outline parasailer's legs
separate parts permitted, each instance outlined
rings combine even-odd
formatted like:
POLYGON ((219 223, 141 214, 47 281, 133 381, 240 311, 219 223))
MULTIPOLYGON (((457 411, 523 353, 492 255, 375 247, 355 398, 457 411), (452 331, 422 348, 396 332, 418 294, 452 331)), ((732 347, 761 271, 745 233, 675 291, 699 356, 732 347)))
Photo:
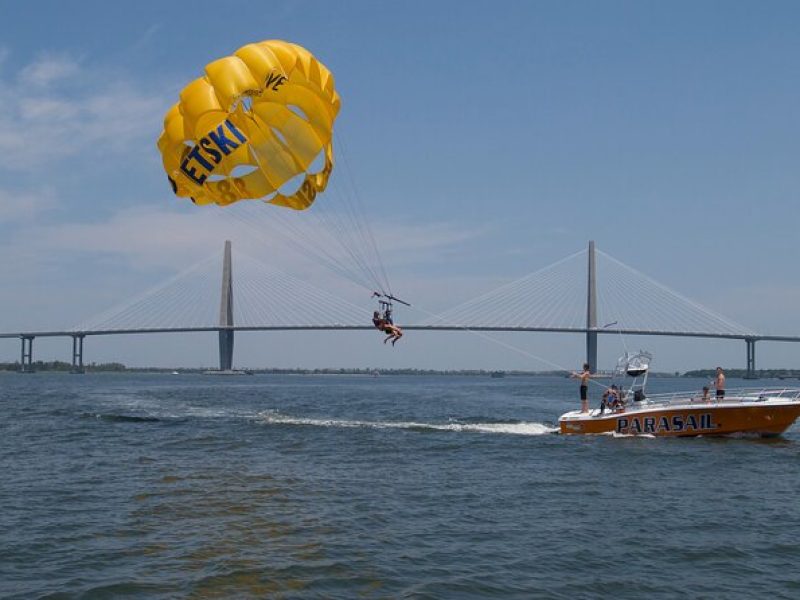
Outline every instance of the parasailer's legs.
POLYGON ((396 326, 387 326, 384 328, 384 332, 388 333, 387 337, 383 341, 384 345, 387 341, 392 340, 392 346, 403 336, 402 330, 396 326))
POLYGON ((396 327, 395 330, 394 338, 392 342, 393 347, 397 341, 403 336, 402 330, 398 327, 396 327))

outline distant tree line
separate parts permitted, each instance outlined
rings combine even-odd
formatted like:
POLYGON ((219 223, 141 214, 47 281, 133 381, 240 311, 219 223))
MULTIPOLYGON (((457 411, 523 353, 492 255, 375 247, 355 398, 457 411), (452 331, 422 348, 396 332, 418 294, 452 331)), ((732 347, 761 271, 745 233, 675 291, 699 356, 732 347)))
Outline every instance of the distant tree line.
MULTIPOLYGON (((71 363, 60 361, 42 361, 40 360, 31 362, 31 370, 36 371, 70 372, 73 368, 71 363)), ((120 363, 112 362, 98 364, 92 363, 83 366, 86 371, 101 371, 120 372, 130 370, 120 363)), ((0 363, 0 371, 20 371, 20 361, 0 363)))
MULTIPOLYGON (((382 374, 423 376, 428 375, 449 375, 487 377, 492 376, 547 376, 568 377, 571 372, 559 370, 543 371, 532 371, 514 370, 504 371, 477 369, 455 369, 447 370, 404 368, 397 369, 361 368, 273 368, 247 369, 247 373, 286 375, 356 375, 373 376, 382 374)), ((99 363, 92 362, 84 365, 85 372, 129 372, 171 373, 177 371, 181 373, 201 373, 214 370, 208 367, 192 368, 138 367, 128 367, 119 362, 99 363)), ((800 369, 761 369, 754 372, 757 378, 800 379, 800 369)), ((33 361, 31 370, 41 372, 69 372, 73 369, 70 363, 62 361, 33 361)), ((716 369, 699 369, 685 372, 682 377, 702 378, 713 379, 716 369)), ((19 361, 0 363, 0 371, 20 371, 19 361)), ((726 375, 735 378, 744 378, 747 373, 745 369, 726 369, 726 375)), ((666 377, 681 376, 679 372, 671 373, 651 372, 652 377, 666 377)), ((610 377, 608 372, 605 376, 610 377)))
MULTIPOLYGON (((568 376, 570 372, 562 371, 536 372, 532 371, 498 371, 477 369, 447 370, 404 368, 399 369, 357 368, 297 368, 275 368, 245 369, 247 373, 287 375, 293 374, 304 375, 359 375, 372 376, 382 374, 405 375, 436 375, 487 376, 499 373, 510 376, 517 375, 542 375, 568 376)), ((213 370, 209 367, 190 368, 156 367, 128 367, 121 363, 113 362, 109 363, 88 363, 84 365, 84 370, 88 372, 130 372, 171 373, 177 371, 181 373, 201 373, 213 370)), ((33 361, 30 370, 42 372, 69 372, 73 369, 71 363, 60 361, 33 361)), ((20 361, 0 363, 0 371, 20 371, 20 361)))
MULTIPOLYGON (((800 378, 800 369, 760 369, 753 371, 756 378, 768 378, 787 379, 800 378)), ((688 377, 705 378, 712 379, 716 374, 716 369, 702 369, 698 370, 687 371, 683 376, 688 377)), ((725 369, 726 376, 736 378, 744 378, 747 374, 746 369, 725 369)))

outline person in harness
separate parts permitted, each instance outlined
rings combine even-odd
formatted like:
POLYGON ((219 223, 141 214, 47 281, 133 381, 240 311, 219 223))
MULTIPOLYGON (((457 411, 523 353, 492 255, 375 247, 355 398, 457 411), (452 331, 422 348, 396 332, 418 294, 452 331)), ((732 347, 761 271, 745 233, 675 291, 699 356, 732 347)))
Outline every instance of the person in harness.
POLYGON ((392 346, 403 336, 402 330, 391 322, 391 313, 389 310, 389 319, 387 320, 385 311, 383 315, 378 311, 374 311, 372 321, 375 328, 389 335, 384 339, 384 343, 392 339, 392 346))

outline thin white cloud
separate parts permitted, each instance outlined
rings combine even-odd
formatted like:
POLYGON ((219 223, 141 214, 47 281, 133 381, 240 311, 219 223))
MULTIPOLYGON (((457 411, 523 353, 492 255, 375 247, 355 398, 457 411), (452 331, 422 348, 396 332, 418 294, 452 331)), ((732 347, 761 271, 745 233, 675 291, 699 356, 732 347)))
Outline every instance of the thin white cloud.
POLYGON ((149 92, 141 85, 116 75, 112 76, 80 67, 77 62, 66 57, 46 57, 22 68, 16 78, 0 76, 0 104, 4 109, 0 113, 0 154, 4 157, 0 168, 19 171, 39 170, 44 162, 89 152, 97 156, 113 152, 130 151, 131 142, 154 140, 158 134, 168 99, 149 92))
POLYGON ((19 106, 19 114, 23 120, 28 121, 55 120, 55 119, 64 120, 76 117, 80 111, 73 103, 61 99, 53 98, 39 98, 31 97, 22 99, 19 106))
POLYGON ((213 219, 211 214, 204 211, 189 211, 182 213, 150 208, 130 208, 119 212, 107 220, 99 222, 73 222, 32 228, 23 234, 44 258, 55 255, 68 259, 73 256, 76 261, 88 255, 95 260, 112 257, 121 258, 132 268, 145 270, 153 268, 170 268, 181 269, 210 254, 219 246, 218 240, 226 235, 225 228, 213 219))
POLYGON ((156 36, 163 28, 163 24, 159 23, 156 23, 149 26, 131 46, 128 52, 138 52, 153 45, 153 40, 156 36))
POLYGON ((49 187, 38 190, 22 192, 13 192, 9 190, 0 189, 0 224, 5 223, 31 221, 44 211, 53 209, 57 205, 55 193, 49 187))
MULTIPOLYGON (((5 241, 10 247, 23 238, 32 253, 30 260, 46 261, 55 255, 67 260, 74 255, 76 262, 89 255, 96 259, 112 256, 122 259, 136 269, 165 268, 181 269, 219 250, 224 239, 235 239, 239 245, 252 248, 251 253, 263 256, 278 268, 290 272, 297 270, 327 276, 326 269, 316 261, 314 255, 303 251, 303 239, 330 239, 330 233, 319 231, 320 224, 312 222, 291 234, 296 243, 275 231, 280 224, 270 226, 265 219, 255 227, 240 218, 233 218, 229 213, 236 208, 195 207, 186 202, 185 210, 147 206, 127 208, 100 222, 72 222, 42 225, 33 224, 17 229, 14 237, 5 241)), ((378 240, 384 256, 391 256, 392 264, 408 264, 420 261, 429 261, 442 252, 468 243, 480 232, 456 230, 447 224, 432 223, 423 226, 396 224, 390 237, 378 240)), ((324 250, 347 265, 350 260, 345 249, 332 242, 324 250)), ((30 214, 45 207, 44 195, 37 205, 32 195, 28 203, 30 214)), ((3 206, 12 194, 0 195, 3 206)))
POLYGON ((454 251, 462 251, 471 242, 486 235, 489 227, 459 227, 450 223, 441 222, 437 223, 411 224, 395 223, 391 230, 383 232, 379 241, 381 254, 385 259, 389 267, 398 267, 406 265, 432 265, 448 260, 454 251))
POLYGON ((76 75, 80 69, 79 63, 72 58, 66 55, 51 55, 45 54, 36 59, 34 62, 24 67, 19 74, 19 81, 24 86, 45 87, 57 81, 76 75))

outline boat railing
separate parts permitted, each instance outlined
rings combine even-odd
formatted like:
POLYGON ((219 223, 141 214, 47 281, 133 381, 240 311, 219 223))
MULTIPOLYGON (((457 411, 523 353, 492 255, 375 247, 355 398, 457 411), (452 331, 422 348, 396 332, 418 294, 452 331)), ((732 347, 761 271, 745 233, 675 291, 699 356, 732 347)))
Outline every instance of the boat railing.
POLYGON ((764 401, 769 399, 795 400, 800 402, 800 388, 738 388, 727 390, 723 399, 717 399, 714 390, 710 391, 707 398, 703 400, 703 392, 699 390, 650 394, 646 394, 645 398, 639 402, 634 402, 630 395, 626 400, 627 406, 685 404, 688 402, 701 404, 736 403, 764 401))

